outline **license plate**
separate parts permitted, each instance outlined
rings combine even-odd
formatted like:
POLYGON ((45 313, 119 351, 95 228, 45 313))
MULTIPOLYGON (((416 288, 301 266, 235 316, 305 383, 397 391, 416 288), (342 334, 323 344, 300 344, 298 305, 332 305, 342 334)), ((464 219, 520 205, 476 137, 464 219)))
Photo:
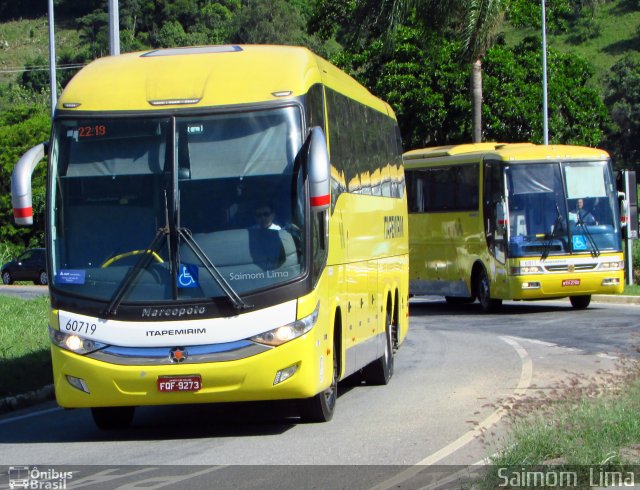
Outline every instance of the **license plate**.
POLYGON ((563 287, 572 286, 579 286, 581 282, 580 279, 566 279, 562 281, 562 285, 563 287))
POLYGON ((192 392, 199 391, 202 386, 201 375, 188 375, 186 376, 159 376, 157 382, 158 392, 192 392))

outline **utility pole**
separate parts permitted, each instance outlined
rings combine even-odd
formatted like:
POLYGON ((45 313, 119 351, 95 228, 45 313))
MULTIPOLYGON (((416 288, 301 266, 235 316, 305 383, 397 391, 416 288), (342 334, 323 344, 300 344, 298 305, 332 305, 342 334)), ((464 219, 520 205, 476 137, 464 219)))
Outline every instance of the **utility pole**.
POLYGON ((542 6, 542 46, 543 84, 543 137, 544 145, 548 145, 548 111, 547 88, 547 53, 546 30, 546 13, 545 0, 541 0, 542 6))
POLYGON ((120 54, 119 22, 119 13, 118 0, 109 0, 109 37, 110 55, 115 56, 120 54))
POLYGON ((50 95, 51 115, 53 116, 57 102, 57 91, 56 68, 55 36, 54 29, 54 11, 53 0, 48 0, 48 18, 49 40, 49 51, 50 73, 50 95))

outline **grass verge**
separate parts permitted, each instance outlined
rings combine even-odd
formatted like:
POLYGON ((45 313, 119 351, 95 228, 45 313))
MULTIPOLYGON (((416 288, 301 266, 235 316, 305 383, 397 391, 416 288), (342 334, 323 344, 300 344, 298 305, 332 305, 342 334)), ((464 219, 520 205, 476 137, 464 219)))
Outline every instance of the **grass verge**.
POLYGON ((18 394, 31 390, 40 388, 52 382, 52 373, 47 328, 48 296, 43 296, 28 300, 6 296, 0 296, 0 398, 18 394))
POLYGON ((626 295, 640 296, 640 285, 635 284, 633 285, 625 285, 624 291, 623 294, 626 295))
MULTIPOLYGON (((589 488, 593 482, 599 484, 603 476, 615 474, 625 479, 635 472, 632 478, 640 482, 639 464, 640 460, 640 364, 637 359, 628 359, 621 362, 620 369, 614 373, 599 373, 599 377, 585 380, 577 376, 561 387, 538 397, 509 403, 513 405, 512 418, 512 429, 502 450, 492 457, 485 477, 479 484, 479 488, 494 488, 505 487, 505 476, 521 480, 524 475, 545 474, 557 479, 559 474, 569 478, 574 474, 580 488, 589 488)), ((519 488, 530 488, 531 484, 518 484, 519 488)), ((551 481, 540 476, 539 481, 551 481)))

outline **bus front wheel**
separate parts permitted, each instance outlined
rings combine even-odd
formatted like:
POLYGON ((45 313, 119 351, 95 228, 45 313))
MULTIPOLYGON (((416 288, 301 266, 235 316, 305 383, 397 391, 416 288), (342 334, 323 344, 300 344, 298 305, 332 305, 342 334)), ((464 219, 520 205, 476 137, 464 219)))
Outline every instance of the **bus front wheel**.
POLYGON ((482 310, 485 313, 494 312, 498 310, 502 304, 502 300, 491 298, 490 282, 485 269, 482 269, 476 276, 476 282, 475 291, 482 310))
POLYGON ((111 430, 126 429, 132 422, 135 411, 135 407, 129 406, 123 407, 97 407, 91 408, 92 416, 95 423, 98 428, 106 431, 111 430))
POLYGON ((298 405, 298 410, 302 420, 306 422, 327 422, 332 419, 335 408, 337 397, 338 371, 337 347, 334 345, 332 358, 333 362, 333 368, 331 385, 325 390, 310 398, 299 400, 298 405))
POLYGON ((569 298, 572 306, 575 309, 585 309, 589 306, 591 299, 591 295, 584 295, 582 296, 572 296, 569 298))

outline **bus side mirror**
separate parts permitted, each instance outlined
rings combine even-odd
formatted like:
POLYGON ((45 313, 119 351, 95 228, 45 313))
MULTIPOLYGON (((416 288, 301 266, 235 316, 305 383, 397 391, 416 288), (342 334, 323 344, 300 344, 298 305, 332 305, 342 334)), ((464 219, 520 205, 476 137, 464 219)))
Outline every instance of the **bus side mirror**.
POLYGON ((330 202, 330 165, 328 149, 325 137, 321 128, 316 126, 311 129, 308 139, 308 147, 307 170, 309 182, 310 196, 310 202, 312 213, 318 213, 324 211, 329 208, 330 202))
POLYGON ((14 217, 16 225, 30 226, 33 225, 32 192, 32 175, 35 168, 48 152, 48 143, 41 143, 28 150, 19 160, 13 171, 11 179, 11 197, 14 217))
POLYGON ((508 227, 508 219, 507 215, 506 204, 504 200, 502 200, 496 204, 496 226, 497 234, 501 236, 501 238, 506 238, 506 231, 508 227))
POLYGON ((624 239, 638 239, 638 200, 636 176, 635 171, 624 170, 619 172, 617 181, 618 189, 618 199, 620 207, 621 230, 624 239))

